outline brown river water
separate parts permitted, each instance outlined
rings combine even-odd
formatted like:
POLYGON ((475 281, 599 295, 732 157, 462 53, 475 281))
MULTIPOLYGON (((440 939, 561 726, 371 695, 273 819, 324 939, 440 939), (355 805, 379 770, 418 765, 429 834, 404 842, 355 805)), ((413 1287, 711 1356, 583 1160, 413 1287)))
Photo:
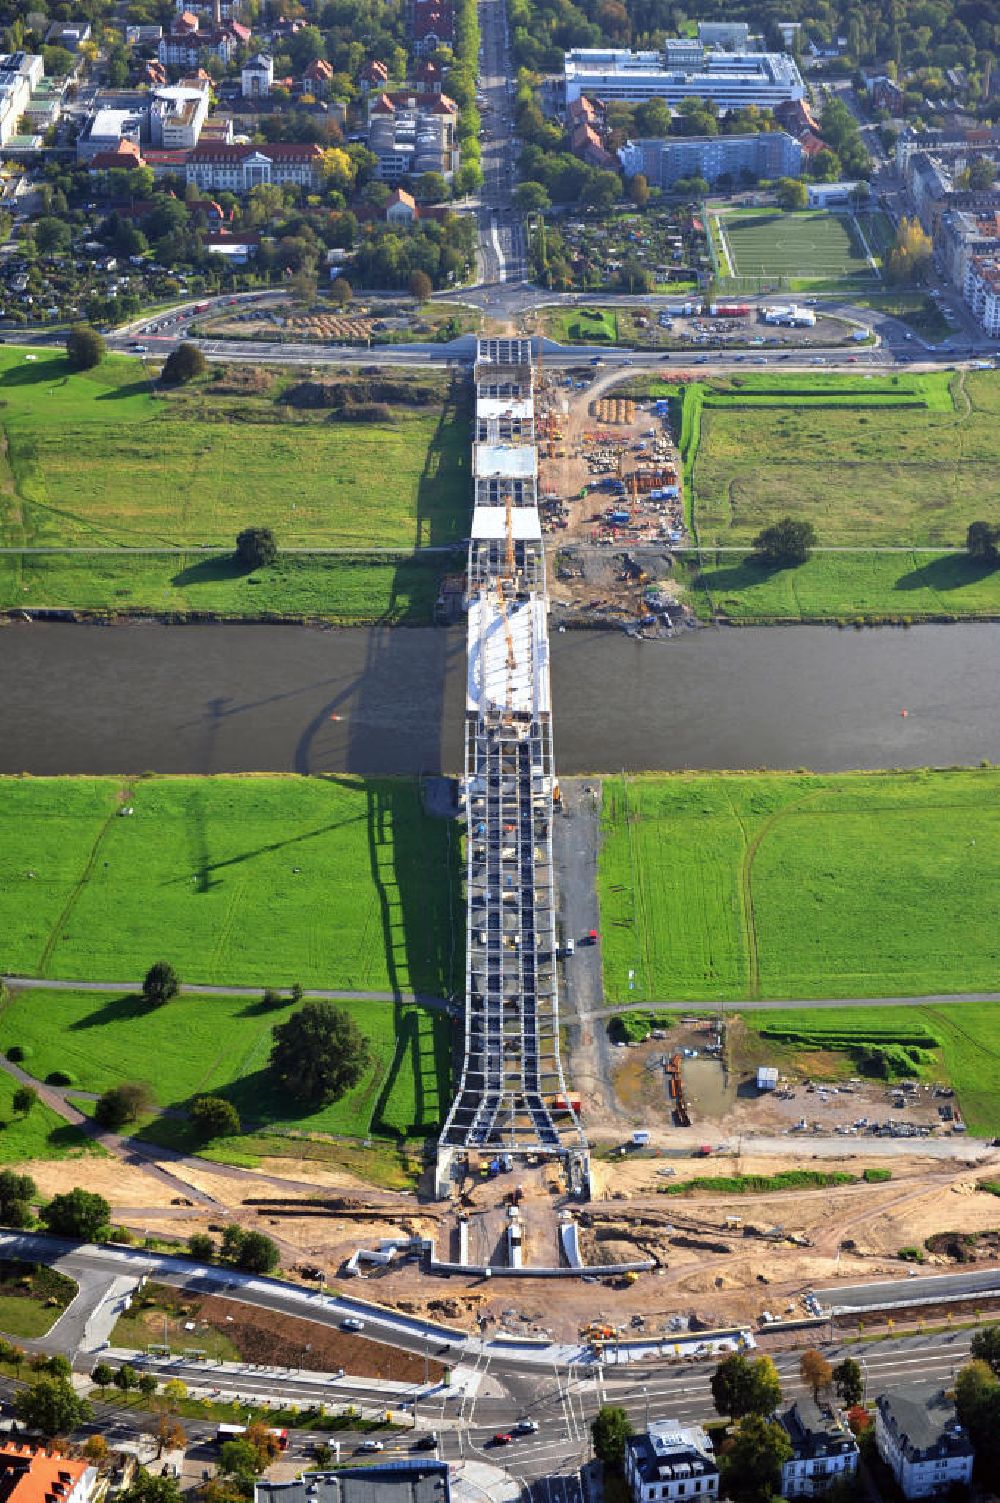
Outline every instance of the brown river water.
MULTIPOLYGON (((460 770, 465 663, 465 630, 382 628, 338 630, 258 625, 89 625, 24 623, 0 630, 0 771, 43 774, 132 772, 333 771, 367 774, 454 772, 460 770)), ((556 761, 563 774, 643 769, 801 767, 827 770, 1000 762, 1000 625, 969 624, 857 630, 807 626, 690 631, 671 642, 635 642, 618 633, 558 632, 551 637, 556 761)))

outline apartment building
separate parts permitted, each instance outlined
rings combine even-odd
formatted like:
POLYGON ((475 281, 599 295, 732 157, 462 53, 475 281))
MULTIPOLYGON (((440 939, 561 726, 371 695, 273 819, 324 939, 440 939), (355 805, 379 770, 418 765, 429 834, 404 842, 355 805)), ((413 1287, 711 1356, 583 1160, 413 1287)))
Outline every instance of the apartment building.
POLYGON ((727 136, 707 137, 645 138, 627 142, 618 152, 626 176, 643 173, 652 187, 668 188, 679 179, 700 177, 713 184, 725 176, 737 181, 744 173, 755 179, 783 176, 798 177, 802 168, 801 144, 784 130, 727 136))

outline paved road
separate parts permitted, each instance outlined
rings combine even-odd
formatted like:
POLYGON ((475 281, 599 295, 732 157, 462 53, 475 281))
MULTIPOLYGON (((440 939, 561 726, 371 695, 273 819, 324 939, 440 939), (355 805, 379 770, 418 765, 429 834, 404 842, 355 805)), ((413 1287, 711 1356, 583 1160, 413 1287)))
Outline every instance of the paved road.
MULTIPOLYGON (((898 1288, 899 1297, 907 1303, 951 1300, 963 1295, 995 1293, 1000 1289, 1000 1270, 993 1268, 953 1274, 908 1278, 898 1288)), ((887 1288, 883 1281, 856 1285, 838 1285, 815 1291, 825 1310, 846 1311, 883 1306, 896 1291, 887 1288)))
POLYGON ((950 994, 928 994, 908 996, 751 1000, 731 1000, 717 1005, 687 1001, 661 1000, 627 1003, 595 1009, 590 1015, 599 1018, 607 1018, 623 1012, 667 1009, 702 1014, 713 1011, 732 1012, 789 1009, 824 1009, 850 1007, 883 1007, 887 1006, 914 1007, 938 1006, 965 1003, 987 1003, 1000 1002, 1000 992, 965 992, 950 994))
MULTIPOLYGON (((29 978, 8 973, 0 979, 5 984, 15 989, 30 990, 62 990, 92 992, 140 992, 142 987, 142 981, 89 981, 66 979, 29 978)), ((327 1000, 369 1000, 414 1002, 433 1007, 447 1008, 449 1004, 443 999, 420 993, 388 991, 373 992, 308 988, 303 990, 303 997, 327 1000)), ((181 984, 180 993, 209 996, 259 997, 264 988, 218 985, 181 984)))

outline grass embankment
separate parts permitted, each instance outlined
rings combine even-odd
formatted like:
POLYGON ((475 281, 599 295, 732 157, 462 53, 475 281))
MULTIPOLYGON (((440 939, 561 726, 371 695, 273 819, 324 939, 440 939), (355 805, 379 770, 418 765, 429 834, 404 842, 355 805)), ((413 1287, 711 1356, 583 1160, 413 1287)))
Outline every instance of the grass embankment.
MULTIPOLYGON (((249 1133, 288 1132, 399 1139, 428 1136, 439 1126, 450 1100, 450 1026, 446 1013, 417 1005, 371 1000, 338 1003, 355 1021, 370 1043, 371 1063, 360 1083, 337 1101, 316 1111, 301 1108, 273 1085, 267 1066, 274 1026, 288 1019, 293 1005, 264 1010, 258 1001, 245 997, 182 995, 160 1008, 151 1008, 140 995, 27 991, 15 994, 0 1013, 0 1049, 17 1043, 32 1050, 25 1067, 42 1080, 53 1071, 69 1072, 79 1090, 100 1091, 124 1080, 149 1079, 159 1108, 182 1115, 156 1116, 146 1127, 146 1135, 170 1146, 187 1149, 195 1145, 183 1114, 194 1095, 218 1093, 234 1103, 249 1133)), ((265 1144, 247 1144, 239 1137, 213 1142, 214 1152, 266 1151, 265 1144)))
POLYGON ((347 625, 377 622, 410 625, 431 625, 441 574, 458 566, 457 555, 359 556, 282 555, 275 565, 247 574, 236 567, 233 558, 196 552, 168 555, 64 553, 0 555, 0 610, 56 608, 91 613, 126 613, 188 618, 203 613, 224 617, 291 617, 322 620, 347 625))
POLYGON ((450 823, 425 817, 414 780, 271 776, 0 779, 0 927, 3 971, 30 976, 96 980, 140 978, 153 959, 170 958, 186 982, 314 986, 366 991, 404 989, 443 995, 451 991, 460 955, 458 853, 450 823), (133 807, 134 815, 118 818, 121 807, 133 807))
POLYGON ((2 1260, 0 1264, 0 1334, 15 1338, 34 1338, 44 1336, 77 1294, 78 1286, 73 1280, 53 1269, 12 1260, 2 1260))
POLYGON ((658 775, 604 782, 603 838, 598 871, 606 993, 611 1001, 864 997, 995 989, 1000 946, 992 920, 992 893, 1000 876, 1000 770, 856 774, 658 775))
POLYGON ((963 548, 969 521, 991 516, 1000 503, 1000 373, 990 372, 838 374, 821 371, 791 374, 745 373, 722 380, 687 384, 636 383, 647 395, 671 398, 684 468, 687 520, 701 552, 686 565, 692 605, 703 618, 736 621, 903 621, 1000 616, 1000 571, 984 568, 961 553, 911 550, 963 548), (726 548, 748 548, 759 529, 788 514, 814 521, 821 546, 853 551, 816 554, 799 568, 768 570, 747 554, 722 552, 726 548))
POLYGON ((700 1176, 659 1186, 657 1192, 667 1195, 680 1195, 698 1191, 706 1191, 721 1195, 764 1194, 777 1191, 818 1189, 841 1186, 859 1182, 860 1177, 843 1171, 790 1170, 768 1175, 752 1174, 700 1176))
POLYGON ((0 349, 0 418, 5 446, 0 463, 0 546, 12 548, 190 548, 193 552, 170 557, 18 554, 0 563, 0 609, 58 606, 94 610, 306 615, 335 620, 427 620, 446 557, 413 561, 409 550, 457 542, 467 529, 469 458, 465 423, 456 419, 453 393, 433 377, 422 384, 418 405, 379 378, 356 379, 343 385, 348 407, 303 405, 301 372, 217 372, 181 391, 159 392, 136 360, 113 355, 95 370, 74 375, 59 354, 0 349), (249 578, 233 573, 232 540, 247 525, 272 527, 281 548, 399 549, 400 560, 290 558, 249 578), (390 396, 389 417, 361 422, 349 413, 382 398, 377 385, 390 396))
MULTIPOLYGON (((14 1116, 12 1100, 19 1083, 5 1073, 0 1072, 0 1164, 23 1164, 33 1160, 51 1160, 73 1158, 92 1153, 102 1157, 105 1151, 96 1145, 78 1128, 66 1123, 52 1110, 40 1103, 36 1104, 27 1116, 14 1116)), ((31 1062, 25 1061, 25 1069, 31 1070, 31 1062)))

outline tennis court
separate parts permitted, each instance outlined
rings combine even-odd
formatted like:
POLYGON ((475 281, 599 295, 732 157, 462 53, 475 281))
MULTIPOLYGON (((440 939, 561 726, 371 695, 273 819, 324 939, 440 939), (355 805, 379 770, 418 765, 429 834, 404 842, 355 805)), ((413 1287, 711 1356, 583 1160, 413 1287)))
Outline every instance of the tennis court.
MULTIPOLYGON (((853 216, 824 210, 796 212, 764 211, 719 215, 720 236, 730 262, 731 274, 740 277, 766 277, 822 280, 850 277, 874 277, 853 216)), ((721 269, 725 272, 724 258, 721 269)))

